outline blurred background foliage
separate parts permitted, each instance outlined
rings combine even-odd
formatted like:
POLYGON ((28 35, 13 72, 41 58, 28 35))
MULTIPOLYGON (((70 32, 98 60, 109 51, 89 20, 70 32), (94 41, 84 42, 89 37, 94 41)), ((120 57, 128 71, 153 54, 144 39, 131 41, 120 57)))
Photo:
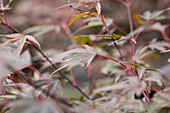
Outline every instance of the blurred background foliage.
MULTIPOLYGON (((105 40, 94 41, 89 39, 87 36, 82 37, 82 41, 72 35, 71 34, 81 27, 87 24, 80 21, 74 22, 66 31, 65 29, 73 17, 77 12, 70 7, 66 7, 59 9, 55 10, 51 13, 52 10, 67 3, 67 0, 14 0, 11 4, 11 10, 6 11, 7 15, 7 19, 9 23, 23 33, 29 34, 35 37, 40 44, 42 49, 48 57, 52 57, 57 54, 67 50, 73 47, 74 43, 78 43, 80 46, 83 44, 95 45, 99 52, 116 58, 118 56, 114 49, 112 52, 112 47, 106 47, 109 43, 105 40), (103 46, 104 50, 101 49, 103 46)), ((121 76, 126 74, 124 73, 117 64, 113 64, 106 60, 101 59, 96 56, 95 60, 99 61, 100 65, 99 65, 94 61, 85 71, 83 66, 73 66, 73 74, 75 77, 79 86, 81 87, 85 87, 85 92, 92 87, 94 88, 102 86, 106 86, 109 84, 116 83, 116 79, 122 81, 128 79, 121 76), (103 75, 93 87, 94 83, 88 86, 88 82, 92 82, 90 75, 91 76, 95 76, 91 78, 98 78, 96 77, 102 73, 103 75), (87 72, 92 72, 89 76, 87 72)), ((102 13, 106 18, 110 18, 111 22, 123 29, 127 34, 130 32, 129 25, 128 15, 126 7, 120 3, 115 0, 101 0, 102 9, 102 13)), ((142 24, 142 19, 139 19, 138 16, 146 14, 147 11, 151 12, 158 11, 169 8, 170 6, 170 0, 134 0, 132 7, 132 16, 134 29, 139 28, 142 24)), ((170 80, 169 70, 170 66, 167 62, 170 56, 170 52, 161 54, 157 51, 149 55, 143 58, 143 59, 149 67, 158 68, 164 70, 164 77, 166 80, 170 80)), ((136 48, 140 49, 155 39, 162 41, 163 40, 162 35, 159 31, 155 30, 146 30, 140 34, 137 40, 136 48)), ((33 65, 42 72, 44 76, 49 74, 55 70, 50 68, 49 68, 47 64, 41 59, 39 54, 32 48, 27 44, 24 49, 30 48, 32 57, 33 65)), ((79 97, 83 104, 84 99, 81 100, 81 94, 75 89, 68 85, 62 84, 64 86, 63 91, 63 97, 72 98, 79 97)), ((167 18, 165 19, 157 20, 163 25, 169 26, 164 30, 170 38, 170 11, 166 11, 162 14, 167 18)), ((78 34, 88 35, 91 34, 97 34, 101 30, 101 26, 98 27, 85 29, 77 33, 78 34)), ((0 34, 9 34, 14 32, 11 30, 0 25, 0 34)), ((120 46, 122 50, 124 48, 127 53, 123 53, 129 60, 129 42, 122 46, 124 47, 120 46)), ((71 80, 70 74, 68 69, 63 69, 63 71, 71 80)), ((117 30, 113 29, 113 32, 120 35, 127 35, 117 30)), ((102 94, 90 95, 94 98, 98 98, 103 95, 102 94)), ((28 75, 32 75, 37 76, 31 72, 33 71, 23 70, 26 72, 28 71, 28 75)), ((166 107, 161 110, 165 111, 170 108, 166 107)), ((111 95, 108 90, 105 95, 111 95)), ((121 107, 127 110, 123 103, 121 107)), ((150 23, 151 24, 155 22, 153 19, 150 23)), ((58 73, 53 77, 57 76, 58 78, 58 73)), ((167 87, 170 86, 169 81, 167 87)), ((80 111, 81 113, 81 109, 75 109, 80 111)), ((136 83, 136 85, 142 85, 137 83, 136 83)), ((93 8, 92 11, 96 11, 93 8)), ((82 107, 82 110, 86 109, 82 107)), ((131 84, 132 88, 134 86, 131 84)), ((155 102, 159 100, 155 100, 155 102)), ((144 106, 147 107, 147 105, 144 106)))

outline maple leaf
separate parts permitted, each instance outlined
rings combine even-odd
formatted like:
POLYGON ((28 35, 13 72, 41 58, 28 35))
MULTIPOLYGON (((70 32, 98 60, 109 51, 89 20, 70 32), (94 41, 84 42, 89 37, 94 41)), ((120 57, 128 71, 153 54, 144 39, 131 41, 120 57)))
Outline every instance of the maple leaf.
POLYGON ((24 52, 19 57, 16 55, 17 49, 15 47, 5 46, 0 46, 0 62, 1 60, 0 67, 0 75, 1 77, 7 74, 11 74, 11 73, 22 69, 30 65, 31 63, 31 58, 30 54, 28 50, 24 52))
POLYGON ((157 41, 157 39, 153 39, 149 44, 149 46, 152 50, 156 50, 154 49, 161 51, 166 51, 166 48, 168 48, 168 43, 167 43, 163 41, 157 41))
POLYGON ((98 2, 97 1, 96 7, 97 13, 98 11, 98 16, 100 16, 101 12, 101 4, 98 2))
POLYGON ((85 49, 83 48, 78 48, 70 50, 67 51, 58 55, 57 55, 53 58, 53 62, 58 63, 65 63, 65 65, 61 67, 57 70, 54 72, 58 72, 57 71, 62 69, 72 64, 74 64, 78 62, 86 60, 87 62, 86 68, 87 66, 88 68, 88 66, 91 62, 97 53, 97 51, 93 48, 87 45, 84 45, 85 49))
POLYGON ((6 45, 10 42, 14 42, 14 41, 18 44, 17 51, 17 56, 20 56, 21 53, 25 43, 26 43, 27 40, 32 42, 38 46, 40 48, 41 48, 40 45, 33 36, 29 35, 22 34, 18 33, 13 33, 15 34, 10 34, 0 35, 2 37, 12 38, 13 39, 8 39, 5 43, 1 44, 2 46, 6 45))

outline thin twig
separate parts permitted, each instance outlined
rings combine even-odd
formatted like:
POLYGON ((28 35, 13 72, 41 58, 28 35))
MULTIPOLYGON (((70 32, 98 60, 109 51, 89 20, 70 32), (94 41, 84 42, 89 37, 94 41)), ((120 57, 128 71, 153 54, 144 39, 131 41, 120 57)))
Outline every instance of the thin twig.
MULTIPOLYGON (((132 17, 131 11, 131 7, 133 0, 129 1, 130 0, 127 0, 127 5, 126 5, 128 13, 129 23, 131 35, 132 39, 134 40, 133 28, 132 17)), ((135 52, 135 44, 132 40, 130 44, 131 44, 131 59, 133 62, 133 56, 135 52)))
MULTIPOLYGON (((126 61, 119 48, 117 44, 113 38, 110 39, 113 41, 113 42, 116 48, 124 62, 126 62, 126 61)), ((106 24, 106 22, 105 22, 103 17, 101 13, 100 16, 102 23, 103 23, 106 30, 111 37, 111 34, 106 24)))
MULTIPOLYGON (((126 62, 126 60, 122 54, 120 48, 119 47, 113 38, 110 39, 113 41, 113 42, 116 48, 124 62, 126 62)), ((105 22, 103 17, 101 13, 100 16, 100 18, 106 29, 106 30, 111 37, 111 34, 106 24, 106 22, 105 22)), ((126 64, 127 66, 125 67, 129 70, 130 70, 131 73, 134 77, 135 75, 130 65, 126 64), (127 68, 128 67, 130 68, 127 68)))
POLYGON ((70 65, 69 67, 70 73, 72 80, 74 86, 76 86, 76 84, 74 76, 70 65))
POLYGON ((116 25, 117 24, 112 23, 111 26, 112 26, 121 32, 125 35, 127 35, 127 34, 123 29, 116 25))
POLYGON ((147 96, 143 90, 142 92, 147 102, 150 102, 149 98, 147 96))

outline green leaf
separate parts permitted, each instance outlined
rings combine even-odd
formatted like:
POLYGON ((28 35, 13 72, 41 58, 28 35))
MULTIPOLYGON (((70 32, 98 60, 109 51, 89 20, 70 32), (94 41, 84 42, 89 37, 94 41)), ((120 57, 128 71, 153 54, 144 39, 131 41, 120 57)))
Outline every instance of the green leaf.
POLYGON ((91 16, 90 13, 81 13, 74 16, 74 17, 69 23, 65 29, 66 29, 74 22, 78 19, 83 18, 81 17, 87 18, 91 16))
POLYGON ((159 69, 153 68, 146 68, 146 71, 152 71, 163 72, 159 69))
POLYGON ((129 62, 126 63, 135 67, 135 68, 139 68, 140 67, 136 64, 129 62))
POLYGON ((81 44, 90 44, 91 42, 91 41, 88 36, 74 36, 74 40, 77 42, 81 42, 81 44))
POLYGON ((84 96, 80 96, 80 101, 84 101, 84 96))
MULTIPOLYGON (((93 17, 90 16, 84 20, 83 21, 84 23, 88 23, 88 25, 82 27, 76 30, 73 34, 75 34, 81 31, 86 29, 95 27, 99 27, 103 26, 103 23, 99 18, 95 17, 91 16, 93 17)), ((109 18, 106 18, 105 22, 106 20, 106 24, 108 27, 113 23, 113 19, 109 18)), ((98 13, 93 12, 92 14, 96 15, 98 13)))
POLYGON ((95 24, 93 25, 88 25, 80 28, 76 30, 73 34, 76 34, 81 31, 89 28, 98 27, 103 26, 103 24, 95 24))

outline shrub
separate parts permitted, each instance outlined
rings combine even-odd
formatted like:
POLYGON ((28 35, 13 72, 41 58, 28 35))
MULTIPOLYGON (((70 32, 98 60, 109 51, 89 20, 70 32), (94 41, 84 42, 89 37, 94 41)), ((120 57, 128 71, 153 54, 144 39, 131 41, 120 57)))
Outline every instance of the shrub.
MULTIPOLYGON (((6 14, 11 8, 9 7, 13 1, 12 0, 6 1, 0 0, 0 7, 1 12, 0 25, 12 30, 11 33, 1 33, 0 60, 0 73, 1 77, 0 82, 1 88, 0 92, 1 104, 1 113, 16 113, 81 113, 123 113, 134 113, 145 112, 149 113, 158 112, 170 112, 170 94, 169 82, 170 78, 169 73, 169 66, 170 39, 166 30, 168 29, 168 17, 166 14, 170 8, 165 8, 162 10, 155 10, 152 12, 147 11, 143 13, 135 12, 131 11, 132 5, 138 2, 131 0, 118 0, 112 1, 116 4, 127 9, 128 19, 129 29, 123 30, 121 25, 117 25, 112 18, 107 18, 103 12, 103 7, 108 4, 98 0, 77 0, 71 1, 50 11, 49 7, 53 7, 55 1, 20 1, 15 3, 22 5, 21 9, 12 9, 11 15, 6 14), (52 42, 57 41, 55 49, 48 49, 48 41, 52 42), (62 36, 62 38, 68 37, 70 41, 59 38, 56 40, 51 36, 62 36), (17 19, 21 19, 22 24, 14 25, 18 28, 13 27, 11 23, 19 22, 17 19), (30 12, 26 10, 31 8, 32 2, 38 8, 36 12, 33 6, 30 12), (156 34, 163 39, 161 39, 147 37, 156 34), (41 11, 47 12, 49 15, 45 17, 41 11), (51 19, 44 21, 41 22, 42 17, 51 19), (22 11, 29 17, 24 17, 22 11), (52 18, 58 19, 57 23, 52 18), (6 21, 9 16, 10 22, 6 21), (18 16, 16 20, 13 15, 18 16), (38 14, 40 18, 36 20, 38 14), (150 34, 146 36, 145 33, 150 34), (65 23, 69 20, 68 24, 65 23)), ((127 15, 121 15, 121 12, 117 11, 123 18, 127 15)), ((104 1, 110 3, 111 1, 104 1)))

